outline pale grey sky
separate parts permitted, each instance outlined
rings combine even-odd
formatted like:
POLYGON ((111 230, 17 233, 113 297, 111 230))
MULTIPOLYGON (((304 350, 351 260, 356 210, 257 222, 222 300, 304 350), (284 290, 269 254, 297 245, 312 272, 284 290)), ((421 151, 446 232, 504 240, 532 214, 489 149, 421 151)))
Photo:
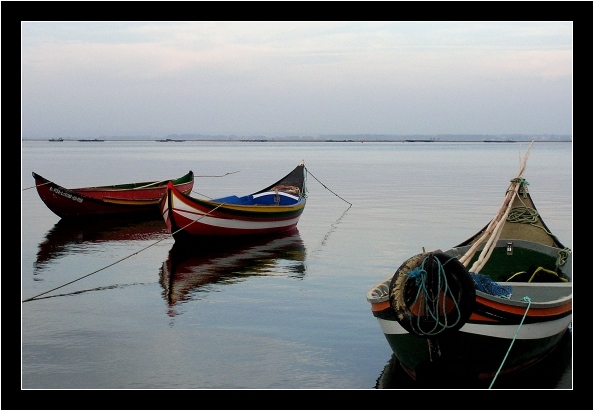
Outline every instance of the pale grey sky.
POLYGON ((339 22, 22 22, 22 138, 125 136, 164 136, 172 134, 201 134, 287 136, 310 136, 333 134, 572 134, 572 102, 573 22, 347 22, 339 22))

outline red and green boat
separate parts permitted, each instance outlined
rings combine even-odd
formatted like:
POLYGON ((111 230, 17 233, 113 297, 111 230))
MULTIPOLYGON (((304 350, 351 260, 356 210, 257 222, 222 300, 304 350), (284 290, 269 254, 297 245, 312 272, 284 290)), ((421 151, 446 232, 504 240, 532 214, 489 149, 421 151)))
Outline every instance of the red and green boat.
POLYGON ((461 384, 476 382, 493 384, 497 376, 514 374, 535 364, 555 350, 566 333, 571 334, 572 312, 572 254, 547 227, 538 212, 528 191, 528 183, 522 177, 527 157, 526 153, 517 177, 512 180, 498 214, 483 228, 467 240, 449 249, 421 253, 406 260, 393 275, 373 286, 366 295, 372 312, 400 365, 414 380, 451 386, 456 380, 461 384))
POLYGON ((127 216, 125 217, 160 218, 159 207, 159 202, 165 194, 169 182, 179 191, 186 194, 190 193, 194 184, 194 173, 190 171, 179 178, 132 183, 91 187, 71 188, 66 188, 51 181, 34 172, 32 173, 39 196, 49 209, 61 218, 98 218, 127 216))

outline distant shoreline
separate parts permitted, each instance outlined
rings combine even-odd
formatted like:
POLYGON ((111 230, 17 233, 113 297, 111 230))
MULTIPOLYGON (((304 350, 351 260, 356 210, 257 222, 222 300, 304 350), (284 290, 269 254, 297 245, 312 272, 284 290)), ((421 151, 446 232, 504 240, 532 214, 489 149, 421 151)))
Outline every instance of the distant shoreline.
POLYGON ((421 139, 416 140, 414 139, 306 139, 272 138, 257 138, 251 139, 247 138, 241 139, 177 139, 132 139, 116 138, 112 139, 106 138, 100 139, 92 139, 63 138, 59 139, 23 139, 20 141, 42 141, 87 142, 102 141, 111 142, 128 142, 132 141, 141 142, 173 142, 177 143, 190 142, 247 142, 260 143, 264 142, 283 143, 422 143, 426 144, 437 143, 494 143, 505 144, 536 141, 535 142, 567 142, 571 143, 572 139, 548 139, 544 138, 524 139, 507 140, 475 139, 437 139, 433 140, 421 139))

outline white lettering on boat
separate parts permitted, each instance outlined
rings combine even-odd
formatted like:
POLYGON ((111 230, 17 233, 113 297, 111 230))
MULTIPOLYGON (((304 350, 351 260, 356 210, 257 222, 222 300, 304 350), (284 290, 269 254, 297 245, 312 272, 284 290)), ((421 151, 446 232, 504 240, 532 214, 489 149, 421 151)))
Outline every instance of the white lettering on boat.
POLYGON ((73 200, 79 202, 77 203, 81 203, 83 202, 83 198, 70 194, 72 193, 65 192, 56 188, 52 187, 50 187, 50 191, 62 196, 73 200))

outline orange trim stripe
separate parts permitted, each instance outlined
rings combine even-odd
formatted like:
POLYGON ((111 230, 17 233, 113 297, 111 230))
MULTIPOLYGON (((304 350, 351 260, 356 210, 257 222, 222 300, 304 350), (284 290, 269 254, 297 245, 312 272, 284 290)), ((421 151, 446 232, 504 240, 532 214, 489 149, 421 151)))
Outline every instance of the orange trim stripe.
POLYGON ((372 312, 374 312, 381 311, 385 309, 390 308, 390 304, 389 301, 385 301, 380 303, 375 303, 371 304, 371 308, 372 312))
POLYGON ((487 317, 484 316, 473 312, 470 317, 469 320, 470 321, 476 321, 493 322, 491 323, 500 322, 498 321, 500 320, 487 317))
MULTIPOLYGON (((557 315, 567 313, 572 310, 572 302, 570 301, 562 305, 554 307, 540 308, 530 308, 527 314, 528 316, 543 317, 557 315)), ((477 302, 491 308, 510 313, 521 315, 527 312, 524 307, 512 306, 504 303, 500 303, 485 299, 481 297, 477 296, 476 299, 477 302)))

